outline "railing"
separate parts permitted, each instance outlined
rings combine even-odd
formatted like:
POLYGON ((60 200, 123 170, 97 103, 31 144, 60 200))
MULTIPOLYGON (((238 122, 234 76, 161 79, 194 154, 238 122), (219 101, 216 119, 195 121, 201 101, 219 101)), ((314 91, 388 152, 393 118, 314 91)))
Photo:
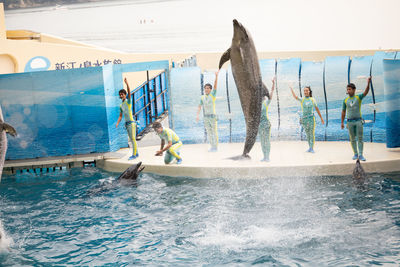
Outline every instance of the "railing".
POLYGON ((149 79, 149 73, 147 70, 147 81, 135 89, 131 94, 133 104, 132 109, 133 115, 137 123, 137 129, 136 133, 138 137, 142 136, 147 130, 149 126, 153 122, 160 117, 168 112, 168 99, 167 101, 168 88, 166 76, 166 72, 165 71, 161 73, 155 77, 149 79))

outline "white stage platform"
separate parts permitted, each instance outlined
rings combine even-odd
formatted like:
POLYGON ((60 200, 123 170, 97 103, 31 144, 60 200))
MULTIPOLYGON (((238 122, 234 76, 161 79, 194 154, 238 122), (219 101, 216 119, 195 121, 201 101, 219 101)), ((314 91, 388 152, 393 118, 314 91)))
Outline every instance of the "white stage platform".
MULTIPOLYGON (((271 143, 271 149, 270 162, 260 162, 262 155, 260 143, 255 144, 250 154, 251 160, 234 161, 227 158, 240 155, 243 149, 243 143, 221 143, 217 152, 208 152, 208 144, 199 144, 183 145, 181 151, 183 161, 181 165, 174 164, 164 165, 163 157, 153 156, 160 146, 139 147, 140 158, 128 161, 131 152, 127 149, 122 149, 116 153, 126 154, 122 159, 106 159, 97 161, 97 166, 108 171, 121 172, 132 164, 142 161, 145 167, 144 172, 153 173, 161 175, 200 178, 217 178, 221 177, 232 178, 251 178, 297 176, 318 176, 351 175, 356 162, 352 158, 353 154, 349 142, 317 142, 314 148, 315 153, 304 152, 308 149, 306 142, 294 141, 280 141, 271 143)), ((387 149, 386 144, 376 143, 364 143, 364 155, 368 161, 361 163, 367 173, 375 173, 400 171, 400 149, 387 149)))

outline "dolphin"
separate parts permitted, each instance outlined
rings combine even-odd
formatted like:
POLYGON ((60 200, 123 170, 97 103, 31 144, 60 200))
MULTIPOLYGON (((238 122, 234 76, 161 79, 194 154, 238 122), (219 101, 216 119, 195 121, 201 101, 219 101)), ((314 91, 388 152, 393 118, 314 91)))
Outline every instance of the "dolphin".
POLYGON ((140 163, 134 164, 125 170, 117 179, 118 180, 137 180, 137 178, 140 172, 142 172, 145 167, 140 165, 142 165, 142 162, 138 162, 140 163))
POLYGON ((221 56, 219 64, 219 70, 224 63, 230 60, 233 75, 237 88, 246 124, 246 138, 243 152, 241 156, 230 158, 233 159, 251 158, 248 155, 254 144, 258 133, 260 120, 263 96, 267 96, 269 99, 269 93, 267 88, 263 83, 257 53, 252 38, 246 28, 235 19, 233 21, 233 28, 234 30, 231 47, 221 56))
POLYGON ((362 166, 359 159, 357 159, 355 169, 354 167, 353 174, 353 178, 360 181, 364 181, 366 177, 366 174, 362 166))
POLYGON ((6 133, 10 134, 11 136, 15 137, 17 134, 16 130, 10 125, 4 122, 1 106, 0 107, 0 181, 1 179, 2 173, 6 154, 7 150, 7 138, 6 133))
POLYGON ((120 185, 125 185, 129 186, 134 185, 132 186, 137 186, 137 179, 140 173, 146 167, 142 166, 142 162, 138 162, 140 163, 134 164, 126 169, 118 178, 114 180, 110 183, 103 183, 93 188, 88 191, 89 195, 94 195, 112 190, 120 185))

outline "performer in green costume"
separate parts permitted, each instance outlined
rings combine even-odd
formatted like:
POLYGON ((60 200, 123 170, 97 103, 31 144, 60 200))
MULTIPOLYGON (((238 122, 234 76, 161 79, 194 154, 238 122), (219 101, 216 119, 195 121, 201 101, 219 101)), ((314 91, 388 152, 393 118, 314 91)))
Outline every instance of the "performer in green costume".
POLYGON ((314 113, 314 109, 316 110, 321 120, 322 124, 324 124, 324 121, 322 117, 319 109, 315 100, 312 96, 312 91, 310 85, 303 88, 304 92, 304 97, 300 98, 295 94, 292 87, 290 87, 293 97, 301 103, 302 110, 301 123, 302 127, 304 128, 309 146, 307 152, 314 153, 315 135, 315 127, 316 125, 314 113))
POLYGON ((201 96, 200 102, 198 108, 196 119, 197 123, 199 120, 199 115, 202 107, 203 107, 204 121, 204 125, 206 129, 207 134, 207 138, 211 145, 210 152, 217 152, 218 142, 217 118, 215 107, 216 94, 217 92, 218 71, 216 74, 214 85, 214 89, 213 90, 211 84, 207 83, 204 87, 205 94, 201 96))
POLYGON ((158 156, 162 156, 164 151, 166 151, 166 153, 164 159, 164 163, 167 164, 171 163, 174 158, 176 158, 177 162, 175 163, 180 164, 182 163, 182 158, 180 155, 179 151, 182 146, 182 143, 179 138, 177 134, 172 130, 166 127, 164 127, 158 122, 154 122, 153 124, 153 128, 161 139, 161 145, 160 150, 157 151, 155 155, 158 156), (165 143, 167 145, 164 147, 165 143))
POLYGON ((367 160, 363 155, 363 122, 361 112, 361 106, 363 98, 368 94, 371 80, 371 77, 368 77, 367 86, 365 90, 362 94, 355 95, 356 87, 353 83, 347 84, 347 93, 349 96, 344 99, 342 108, 341 121, 341 128, 344 129, 344 121, 347 112, 347 125, 350 140, 352 148, 354 153, 353 160, 359 159, 363 161, 367 160))
POLYGON ((123 89, 122 88, 119 92, 119 96, 122 101, 121 105, 120 106, 120 114, 118 120, 116 124, 116 128, 117 128, 122 118, 123 115, 125 119, 125 127, 127 131, 128 135, 128 137, 132 145, 133 152, 131 157, 128 159, 131 160, 137 158, 139 155, 136 140, 136 121, 134 120, 132 112, 131 93, 129 85, 127 80, 125 77, 124 81, 127 87, 127 92, 123 89))
POLYGON ((269 157, 270 153, 270 142, 271 124, 268 117, 268 109, 269 105, 271 102, 274 90, 275 84, 275 79, 276 78, 272 79, 272 85, 271 90, 269 93, 269 99, 265 96, 262 104, 262 108, 260 122, 259 129, 260 141, 264 158, 260 161, 264 161, 268 162, 270 161, 269 157))

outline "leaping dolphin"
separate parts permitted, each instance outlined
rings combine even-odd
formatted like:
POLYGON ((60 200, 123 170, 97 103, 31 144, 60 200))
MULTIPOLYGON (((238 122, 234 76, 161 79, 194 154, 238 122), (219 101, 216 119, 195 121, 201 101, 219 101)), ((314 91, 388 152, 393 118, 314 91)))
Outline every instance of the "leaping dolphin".
POLYGON ((16 130, 10 125, 4 122, 1 106, 0 107, 0 181, 1 179, 2 173, 6 154, 7 150, 7 138, 6 133, 10 134, 11 136, 15 137, 17 134, 16 130))
POLYGON ((233 23, 234 32, 231 46, 222 56, 219 63, 219 69, 226 61, 230 60, 234 79, 236 84, 240 99, 241 104, 245 119, 246 125, 246 138, 243 152, 241 156, 232 158, 233 159, 250 158, 248 154, 255 143, 259 128, 262 104, 262 98, 266 95, 269 99, 269 93, 267 88, 263 83, 257 53, 252 39, 249 32, 234 18, 233 23))

